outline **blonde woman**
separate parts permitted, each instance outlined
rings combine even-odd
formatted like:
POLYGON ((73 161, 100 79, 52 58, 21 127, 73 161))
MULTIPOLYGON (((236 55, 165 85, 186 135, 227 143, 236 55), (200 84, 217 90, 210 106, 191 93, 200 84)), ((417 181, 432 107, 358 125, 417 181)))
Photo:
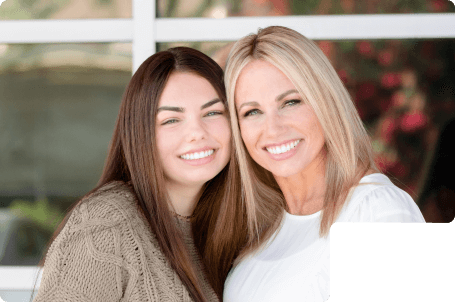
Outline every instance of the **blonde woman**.
POLYGON ((363 222, 425 222, 415 203, 409 195, 397 187, 384 175, 380 173, 374 163, 370 141, 350 96, 322 51, 311 41, 291 29, 275 26, 266 28, 237 42, 229 55, 225 77, 234 141, 239 162, 246 206, 249 231, 249 242, 235 267, 231 271, 225 284, 224 301, 229 302, 303 301, 307 302, 326 301, 329 297, 329 248, 330 226, 336 221, 363 222))

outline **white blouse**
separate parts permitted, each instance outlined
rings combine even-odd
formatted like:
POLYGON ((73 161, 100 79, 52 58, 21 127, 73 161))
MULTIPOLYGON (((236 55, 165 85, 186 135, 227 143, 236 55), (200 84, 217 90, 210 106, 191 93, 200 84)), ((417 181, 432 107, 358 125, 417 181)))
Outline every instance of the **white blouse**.
MULTIPOLYGON (((312 302, 326 301, 329 297, 329 251, 330 235, 326 238, 319 238, 319 231, 321 210, 315 214, 299 216, 285 212, 281 227, 264 248, 254 254, 247 257, 231 270, 225 283, 224 295, 223 300, 227 302, 238 302, 242 301, 255 302, 297 301, 312 302)), ((336 222, 425 222, 419 209, 411 197, 405 192, 397 187, 383 174, 377 173, 362 177, 360 184, 354 191, 350 200, 344 207, 336 222)))

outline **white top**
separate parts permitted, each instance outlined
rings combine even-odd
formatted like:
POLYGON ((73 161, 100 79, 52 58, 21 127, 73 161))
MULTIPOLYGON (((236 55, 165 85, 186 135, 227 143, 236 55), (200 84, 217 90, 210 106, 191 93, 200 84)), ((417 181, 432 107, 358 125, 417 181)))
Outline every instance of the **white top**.
MULTIPOLYGON (((321 210, 315 214, 299 216, 285 212, 281 227, 263 249, 256 253, 247 257, 231 270, 225 283, 224 296, 224 302, 237 302, 244 301, 253 302, 282 301, 291 302, 295 301, 314 302, 326 301, 329 297, 329 249, 330 235, 326 238, 319 238, 319 231, 321 210)), ((354 192, 350 201, 345 205, 336 222, 425 222, 419 209, 411 197, 405 192, 397 187, 383 174, 377 173, 363 177, 354 192)))

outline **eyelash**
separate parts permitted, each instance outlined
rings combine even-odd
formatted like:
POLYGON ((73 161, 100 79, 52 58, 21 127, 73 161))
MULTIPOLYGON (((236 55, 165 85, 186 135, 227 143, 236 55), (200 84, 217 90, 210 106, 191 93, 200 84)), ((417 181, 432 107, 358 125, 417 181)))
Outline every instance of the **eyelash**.
MULTIPOLYGON (((222 111, 212 111, 208 112, 205 116, 206 116, 223 115, 225 113, 222 111), (210 114, 214 113, 213 114, 213 115, 210 114)), ((173 119, 166 120, 166 121, 161 124, 161 125, 165 125, 172 124, 178 122, 178 119, 173 118, 173 119)))
MULTIPOLYGON (((288 106, 294 106, 299 104, 303 101, 297 99, 293 99, 285 102, 284 103, 282 107, 282 108, 288 106)), ((258 113, 254 114, 252 113, 254 112, 258 112, 259 114, 260 110, 258 109, 253 109, 248 111, 242 116, 247 117, 252 115, 256 115, 258 113)))

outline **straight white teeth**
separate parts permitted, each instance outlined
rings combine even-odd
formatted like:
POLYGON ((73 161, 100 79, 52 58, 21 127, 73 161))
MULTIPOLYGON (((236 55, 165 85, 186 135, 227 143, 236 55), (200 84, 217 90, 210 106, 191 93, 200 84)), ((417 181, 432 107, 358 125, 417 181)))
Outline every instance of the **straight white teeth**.
POLYGON ((296 147, 301 140, 300 139, 291 143, 285 144, 284 144, 280 146, 269 148, 266 147, 266 150, 271 153, 274 154, 281 154, 287 152, 296 147))
POLYGON ((204 158, 209 156, 213 154, 214 153, 214 149, 205 151, 201 152, 189 153, 179 156, 183 159, 188 160, 194 160, 204 158))

